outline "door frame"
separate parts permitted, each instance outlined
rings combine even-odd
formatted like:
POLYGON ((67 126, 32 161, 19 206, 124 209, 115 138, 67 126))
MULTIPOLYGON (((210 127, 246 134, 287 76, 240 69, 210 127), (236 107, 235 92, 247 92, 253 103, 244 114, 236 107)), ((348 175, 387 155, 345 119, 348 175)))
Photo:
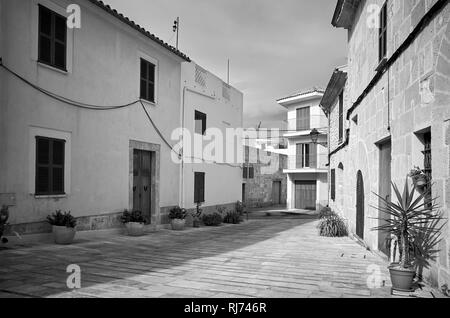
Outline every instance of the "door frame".
POLYGON ((273 180, 272 183, 272 204, 275 205, 281 205, 282 203, 282 180, 273 180), (279 184, 278 193, 278 202, 279 203, 275 204, 274 199, 274 186, 275 184, 279 184))
POLYGON ((133 182, 134 178, 133 171, 133 160, 134 150, 139 150, 144 151, 151 152, 151 185, 150 198, 151 196, 150 205, 150 223, 153 225, 161 225, 160 204, 160 159, 161 155, 160 151, 161 147, 160 145, 143 142, 132 140, 130 140, 129 147, 129 200, 128 209, 131 211, 133 208, 133 182))
POLYGON ((297 185, 298 183, 302 183, 305 185, 314 185, 315 187, 315 188, 314 209, 313 207, 314 211, 317 207, 317 195, 318 193, 317 180, 296 180, 292 183, 294 183, 294 197, 293 195, 294 201, 293 199, 294 202, 293 207, 294 205, 294 209, 303 209, 308 210, 308 208, 297 208, 297 185))

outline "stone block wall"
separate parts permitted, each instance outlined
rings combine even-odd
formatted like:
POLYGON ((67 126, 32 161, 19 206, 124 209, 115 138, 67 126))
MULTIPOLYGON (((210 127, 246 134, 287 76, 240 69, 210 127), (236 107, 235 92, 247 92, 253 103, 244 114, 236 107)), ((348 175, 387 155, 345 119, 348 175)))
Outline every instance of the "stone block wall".
MULTIPOLYGON (((388 70, 352 114, 346 125, 350 128, 350 137, 348 146, 331 157, 331 169, 336 169, 336 200, 329 205, 347 218, 351 230, 355 232, 356 222, 356 172, 361 171, 364 177, 365 199, 365 240, 371 249, 378 249, 378 233, 370 230, 377 225, 378 212, 372 206, 378 206, 378 199, 373 193, 379 192, 379 152, 378 143, 390 137, 392 144, 392 181, 403 187, 408 172, 415 165, 423 167, 423 145, 419 135, 426 131, 431 131, 432 139, 432 162, 433 196, 437 198, 445 217, 450 218, 450 149, 449 145, 450 135, 449 125, 450 117, 450 4, 447 4, 421 33, 412 44, 388 70), (341 162, 344 169, 338 170, 341 162), (343 191, 338 191, 341 184, 343 191), (357 117, 357 122, 351 120, 357 117)), ((350 31, 348 81, 345 90, 345 112, 349 109, 373 77, 378 58, 378 40, 366 25, 368 3, 364 2, 359 11, 354 28, 350 31)), ((388 57, 392 55, 418 22, 436 1, 426 1, 394 0, 389 2, 388 14, 389 18, 388 57)), ((424 272, 424 276, 436 286, 441 286, 445 283, 449 284, 450 233, 448 225, 443 231, 443 240, 440 247, 441 253, 431 269, 424 272)), ((331 150, 336 148, 337 123, 336 118, 337 107, 333 107, 331 115, 331 150)))
POLYGON ((287 156, 275 153, 263 151, 255 148, 247 147, 249 148, 247 161, 254 166, 254 179, 244 179, 246 189, 245 198, 246 198, 245 203, 247 207, 264 207, 273 205, 272 191, 273 189, 273 181, 281 181, 281 205, 285 205, 287 198, 287 176, 282 172, 287 166, 287 156))

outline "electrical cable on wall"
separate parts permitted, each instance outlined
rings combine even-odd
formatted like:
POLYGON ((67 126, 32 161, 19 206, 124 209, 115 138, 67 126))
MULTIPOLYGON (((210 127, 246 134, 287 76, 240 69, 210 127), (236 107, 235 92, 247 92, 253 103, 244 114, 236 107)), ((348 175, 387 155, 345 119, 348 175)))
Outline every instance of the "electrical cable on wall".
MULTIPOLYGON (((159 136, 168 147, 176 154, 179 159, 182 159, 182 154, 176 151, 173 147, 167 140, 156 125, 152 119, 141 99, 125 104, 121 105, 109 106, 102 106, 84 103, 72 100, 56 94, 46 90, 32 83, 9 68, 3 64, 2 58, 0 58, 0 67, 4 69, 31 87, 49 97, 62 102, 66 104, 84 109, 91 110, 96 110, 101 111, 122 109, 128 107, 135 105, 136 103, 140 103, 148 119, 155 130, 159 136)), ((200 160, 205 163, 227 166, 235 168, 242 168, 242 166, 234 165, 226 163, 220 163, 213 161, 209 162, 201 158, 191 157, 187 157, 183 159, 189 159, 200 160)))

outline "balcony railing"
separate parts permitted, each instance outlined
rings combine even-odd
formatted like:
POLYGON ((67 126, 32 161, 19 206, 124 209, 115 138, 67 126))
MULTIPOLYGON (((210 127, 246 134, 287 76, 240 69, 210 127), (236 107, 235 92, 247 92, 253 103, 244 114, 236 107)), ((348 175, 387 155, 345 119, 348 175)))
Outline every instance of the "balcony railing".
POLYGON ((328 168, 327 163, 328 165, 328 155, 324 154, 320 154, 315 156, 310 156, 310 158, 302 158, 295 156, 288 156, 287 170, 312 170, 310 169, 319 170, 327 170, 328 168))
POLYGON ((310 115, 310 120, 308 121, 301 120, 297 120, 297 118, 289 119, 287 121, 287 132, 285 133, 293 133, 301 131, 306 131, 314 129, 322 129, 327 127, 327 121, 326 116, 322 115, 310 115))

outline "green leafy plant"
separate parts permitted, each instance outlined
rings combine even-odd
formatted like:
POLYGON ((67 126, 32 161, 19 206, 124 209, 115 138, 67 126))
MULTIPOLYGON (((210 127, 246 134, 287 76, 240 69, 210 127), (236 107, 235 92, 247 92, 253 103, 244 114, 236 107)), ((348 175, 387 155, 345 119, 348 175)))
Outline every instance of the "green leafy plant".
POLYGON ((245 206, 241 201, 237 201, 235 208, 237 213, 239 213, 239 215, 243 216, 245 212, 245 206))
POLYGON ((187 214, 187 210, 178 206, 171 209, 169 215, 169 219, 173 220, 176 219, 183 220, 186 218, 187 214))
POLYGON ((414 167, 414 168, 410 170, 409 176, 413 178, 417 176, 422 175, 424 173, 423 170, 422 170, 417 166, 414 167))
POLYGON ((207 226, 218 226, 222 224, 223 223, 223 219, 222 215, 216 212, 216 213, 211 214, 203 215, 202 219, 203 223, 207 226))
POLYGON ((9 218, 9 210, 8 206, 2 206, 1 210, 0 211, 0 238, 2 243, 4 244, 8 243, 8 239, 3 237, 5 231, 8 224, 7 222, 9 218))
POLYGON ((144 214, 140 211, 134 211, 130 212, 127 210, 125 210, 122 215, 121 218, 122 223, 126 224, 127 223, 147 223, 148 221, 147 217, 143 215, 144 214))
POLYGON ((383 204, 375 208, 388 217, 375 218, 384 222, 383 224, 372 229, 376 231, 383 231, 389 233, 388 243, 394 241, 394 256, 398 246, 399 262, 399 269, 409 269, 416 268, 421 266, 425 267, 429 266, 429 260, 432 260, 439 251, 436 247, 438 246, 441 240, 441 231, 444 225, 442 214, 438 211, 439 207, 436 203, 436 199, 431 200, 431 207, 424 199, 431 194, 431 186, 427 191, 420 193, 416 189, 415 184, 411 190, 407 179, 402 193, 400 192, 396 184, 392 183, 397 202, 390 202, 376 194, 383 204))
POLYGON ((77 223, 76 219, 72 216, 70 212, 61 212, 61 210, 57 210, 56 212, 51 215, 47 216, 47 221, 50 225, 55 226, 64 226, 70 228, 75 228, 77 223))
POLYGON ((328 207, 325 207, 321 209, 319 213, 319 219, 323 219, 330 216, 335 214, 332 210, 332 209, 328 207))
POLYGON ((223 223, 230 224, 240 224, 242 221, 242 216, 239 212, 235 211, 232 211, 227 213, 223 220, 223 223))
POLYGON ((334 213, 331 214, 321 219, 321 220, 318 226, 320 236, 329 237, 344 237, 348 235, 348 229, 346 224, 343 218, 338 215, 334 213))

